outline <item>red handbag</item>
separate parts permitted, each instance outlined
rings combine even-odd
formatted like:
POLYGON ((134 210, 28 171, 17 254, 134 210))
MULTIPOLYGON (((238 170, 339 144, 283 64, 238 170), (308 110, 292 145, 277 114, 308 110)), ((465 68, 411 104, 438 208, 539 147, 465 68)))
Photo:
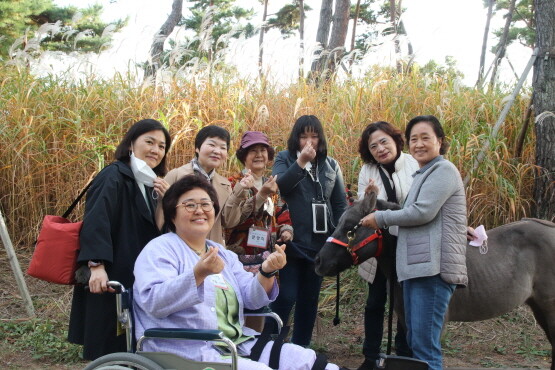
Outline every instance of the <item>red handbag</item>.
POLYGON ((83 221, 71 222, 67 218, 91 185, 92 180, 83 190, 64 214, 63 216, 46 215, 43 220, 32 258, 26 274, 42 280, 58 284, 71 285, 75 284, 75 272, 77 268, 77 259, 79 251, 79 236, 83 221))

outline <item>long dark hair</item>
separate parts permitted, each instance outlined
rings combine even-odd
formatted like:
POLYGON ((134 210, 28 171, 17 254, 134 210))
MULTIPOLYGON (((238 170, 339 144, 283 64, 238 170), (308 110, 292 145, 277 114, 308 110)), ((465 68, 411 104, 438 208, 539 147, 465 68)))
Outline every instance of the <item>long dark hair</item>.
POLYGON ((296 120, 288 139, 287 145, 288 149, 291 154, 296 154, 297 151, 300 151, 300 135, 307 131, 313 131, 318 134, 319 140, 318 148, 316 148, 317 158, 325 158, 327 155, 327 143, 322 125, 319 119, 313 115, 303 115, 296 120))
POLYGON ((159 164, 153 170, 158 176, 162 176, 167 173, 166 162, 167 152, 169 151, 171 144, 171 138, 168 131, 159 121, 152 119, 143 119, 133 124, 129 129, 117 147, 115 153, 115 159, 124 162, 128 164, 130 160, 130 149, 133 142, 139 137, 147 132, 159 130, 162 131, 165 137, 165 151, 164 156, 159 164))

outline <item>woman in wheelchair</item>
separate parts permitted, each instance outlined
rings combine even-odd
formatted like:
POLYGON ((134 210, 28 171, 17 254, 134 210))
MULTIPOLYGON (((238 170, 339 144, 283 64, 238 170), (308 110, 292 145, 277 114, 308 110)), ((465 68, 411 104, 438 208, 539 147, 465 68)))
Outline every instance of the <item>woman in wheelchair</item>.
MULTIPOLYGON (((223 331, 236 345, 240 356, 238 364, 238 369, 339 369, 336 365, 328 364, 312 350, 289 343, 283 343, 283 337, 271 342, 268 335, 257 336, 257 332, 244 326, 243 309, 257 309, 267 305, 277 297, 279 289, 274 275, 286 265, 285 246, 276 245, 275 250, 263 263, 260 271, 255 275, 245 271, 236 254, 225 249, 221 245, 206 239, 220 206, 214 188, 205 180, 193 174, 182 178, 170 187, 163 198, 164 217, 170 232, 154 239, 146 245, 135 263, 134 304, 136 338, 141 337, 147 328, 174 328, 215 329, 223 331)), ((145 342, 143 349, 147 351, 161 351, 173 353, 192 360, 230 363, 231 359, 219 350, 217 345, 203 341, 184 342, 177 340, 155 339, 145 342)))

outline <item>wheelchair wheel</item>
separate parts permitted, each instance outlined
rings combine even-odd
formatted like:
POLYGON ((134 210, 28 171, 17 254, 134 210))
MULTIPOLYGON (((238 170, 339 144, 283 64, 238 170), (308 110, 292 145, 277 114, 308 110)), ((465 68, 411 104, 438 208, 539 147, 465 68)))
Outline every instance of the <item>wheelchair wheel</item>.
POLYGON ((138 354, 121 352, 122 353, 114 353, 103 356, 93 361, 86 366, 84 370, 122 370, 126 369, 147 370, 164 370, 161 366, 149 359, 138 354))

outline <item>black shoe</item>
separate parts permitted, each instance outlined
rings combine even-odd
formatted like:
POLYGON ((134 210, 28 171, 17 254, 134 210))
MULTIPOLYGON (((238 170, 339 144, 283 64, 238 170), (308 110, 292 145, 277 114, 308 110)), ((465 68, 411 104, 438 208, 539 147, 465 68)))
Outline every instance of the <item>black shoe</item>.
POLYGON ((400 346, 395 348, 395 352, 397 356, 410 357, 412 357, 412 353, 411 349, 407 346, 400 346))
POLYGON ((357 370, 374 370, 375 360, 369 359, 368 358, 364 360, 364 361, 359 367, 357 370))
POLYGON ((344 367, 340 367, 339 370, 351 370, 348 368, 344 367))

